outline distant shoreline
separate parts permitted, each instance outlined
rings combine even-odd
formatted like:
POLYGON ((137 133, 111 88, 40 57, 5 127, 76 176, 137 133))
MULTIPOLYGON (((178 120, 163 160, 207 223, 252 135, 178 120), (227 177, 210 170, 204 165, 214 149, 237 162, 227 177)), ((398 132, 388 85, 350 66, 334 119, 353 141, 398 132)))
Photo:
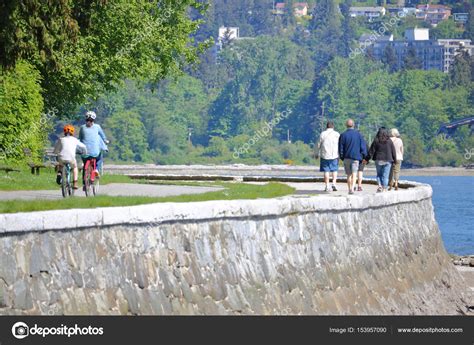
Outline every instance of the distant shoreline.
MULTIPOLYGON (((185 172, 196 174, 214 174, 223 173, 227 174, 232 173, 237 175, 246 174, 286 174, 307 176, 322 175, 319 171, 319 164, 315 165, 257 165, 235 164, 209 165, 166 165, 144 164, 107 164, 106 167, 112 172, 119 173, 134 173, 138 172, 145 173, 160 173, 164 174, 185 172)), ((427 167, 423 168, 402 168, 400 172, 401 176, 474 176, 474 169, 467 169, 463 167, 427 167)), ((367 176, 371 175, 376 176, 374 163, 371 162, 364 171, 367 176)), ((339 166, 339 173, 344 174, 343 168, 339 166)))
POLYGON ((431 167, 427 168, 402 169, 401 168, 400 175, 405 176, 474 176, 474 169, 467 169, 463 167, 431 167))

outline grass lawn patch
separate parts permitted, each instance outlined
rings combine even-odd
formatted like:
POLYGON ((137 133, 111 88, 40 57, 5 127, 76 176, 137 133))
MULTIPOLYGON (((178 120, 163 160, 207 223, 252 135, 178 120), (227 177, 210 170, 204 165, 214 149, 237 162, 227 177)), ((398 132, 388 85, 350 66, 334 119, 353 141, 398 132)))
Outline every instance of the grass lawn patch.
MULTIPOLYGON (((53 167, 49 168, 42 168, 39 175, 33 175, 28 168, 22 168, 20 172, 9 172, 8 174, 4 172, 0 172, 0 191, 31 190, 60 190, 60 186, 56 184, 55 180, 56 178, 56 174, 53 167)), ((120 175, 113 175, 105 173, 101 178, 101 184, 116 183, 134 183, 128 176, 120 175)), ((79 180, 81 180, 81 172, 79 172, 79 180)))
POLYGON ((277 183, 270 183, 263 185, 259 185, 240 183, 217 183, 213 186, 221 186, 226 189, 217 191, 200 194, 183 195, 166 197, 108 196, 100 196, 84 198, 74 197, 65 199, 51 200, 12 200, 0 201, 0 213, 9 213, 39 211, 59 209, 88 208, 123 206, 130 206, 144 204, 163 202, 186 202, 216 200, 252 199, 263 198, 273 198, 293 194, 295 189, 285 184, 277 183))

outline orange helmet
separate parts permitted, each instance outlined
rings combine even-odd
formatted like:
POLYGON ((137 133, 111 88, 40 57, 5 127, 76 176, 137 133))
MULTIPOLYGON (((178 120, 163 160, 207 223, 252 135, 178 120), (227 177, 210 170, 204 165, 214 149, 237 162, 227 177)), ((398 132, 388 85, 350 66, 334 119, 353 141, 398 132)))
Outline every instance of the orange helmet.
POLYGON ((74 135, 75 128, 73 128, 75 127, 69 124, 68 124, 66 125, 65 125, 63 129, 64 133, 64 134, 71 133, 69 134, 74 135))

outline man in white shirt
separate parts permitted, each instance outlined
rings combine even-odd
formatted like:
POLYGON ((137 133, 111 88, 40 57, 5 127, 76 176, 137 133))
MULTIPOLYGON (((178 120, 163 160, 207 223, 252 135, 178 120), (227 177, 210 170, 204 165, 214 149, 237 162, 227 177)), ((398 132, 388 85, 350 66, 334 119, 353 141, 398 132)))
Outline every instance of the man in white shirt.
POLYGON ((324 173, 325 191, 328 192, 330 191, 329 182, 329 176, 332 172, 332 190, 337 191, 336 183, 337 183, 338 162, 339 154, 338 149, 338 145, 340 134, 334 130, 334 124, 332 121, 328 121, 327 125, 327 129, 321 133, 319 141, 318 146, 320 153, 320 171, 324 173))

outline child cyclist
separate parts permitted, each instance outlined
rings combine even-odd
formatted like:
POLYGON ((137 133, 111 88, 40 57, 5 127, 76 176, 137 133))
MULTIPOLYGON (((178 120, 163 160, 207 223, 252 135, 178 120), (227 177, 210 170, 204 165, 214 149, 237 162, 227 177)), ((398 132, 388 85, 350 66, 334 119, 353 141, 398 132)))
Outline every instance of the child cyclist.
POLYGON ((57 176, 56 181, 59 185, 61 182, 61 175, 62 165, 68 163, 73 167, 73 189, 78 189, 77 180, 78 182, 78 170, 76 158, 76 151, 78 147, 82 153, 86 154, 87 150, 86 146, 73 136, 75 131, 74 126, 69 124, 64 126, 64 137, 58 139, 55 145, 53 153, 58 154, 59 170, 57 176))

